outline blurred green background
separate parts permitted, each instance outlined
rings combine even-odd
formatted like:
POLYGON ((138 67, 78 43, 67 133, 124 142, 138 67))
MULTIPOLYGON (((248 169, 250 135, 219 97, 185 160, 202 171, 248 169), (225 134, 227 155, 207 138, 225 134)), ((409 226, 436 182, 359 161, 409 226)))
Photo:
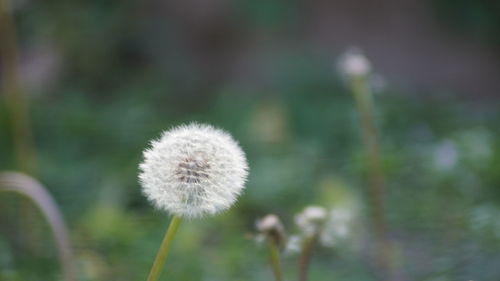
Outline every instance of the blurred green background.
MULTIPOLYGON (((266 248, 253 242, 255 220, 271 212, 281 216, 289 233, 297 232, 292 217, 310 203, 329 208, 346 205, 360 210, 350 236, 330 249, 319 247, 313 261, 309 280, 377 280, 366 250, 372 242, 367 204, 367 168, 355 102, 336 67, 339 56, 350 46, 361 47, 374 64, 376 116, 381 138, 384 171, 387 179, 386 205, 390 239, 396 246, 397 266, 404 280, 500 280, 500 158, 499 63, 500 5, 494 1, 409 0, 401 1, 246 1, 187 1, 17 0, 11 3, 17 38, 22 89, 29 106, 36 158, 35 177, 47 186, 64 214, 75 250, 80 280, 145 280, 169 220, 168 215, 154 210, 141 194, 137 176, 143 149, 164 130, 190 120, 213 124, 231 132, 248 155, 251 171, 245 193, 231 210, 219 216, 186 222, 180 229, 162 280, 272 280, 266 248)), ((62 280, 53 240, 41 216, 31 214, 30 230, 24 229, 25 201, 15 194, 0 193, 0 280, 62 280)), ((0 101, 0 170, 16 170, 13 117, 4 88, 0 101)), ((297 255, 287 254, 282 258, 287 280, 295 280, 297 255)))

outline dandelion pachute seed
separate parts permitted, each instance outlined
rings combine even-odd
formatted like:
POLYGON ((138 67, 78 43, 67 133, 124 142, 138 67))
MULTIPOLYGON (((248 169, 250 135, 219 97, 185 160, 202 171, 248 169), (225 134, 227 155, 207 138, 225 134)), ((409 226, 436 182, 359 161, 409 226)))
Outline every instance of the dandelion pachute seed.
POLYGON ((201 217, 207 215, 215 214, 227 209, 234 203, 244 187, 248 173, 248 166, 245 155, 236 141, 226 132, 208 125, 193 124, 177 127, 171 130, 164 132, 160 138, 151 142, 151 147, 144 152, 144 160, 140 165, 140 182, 143 188, 143 192, 146 196, 157 208, 165 210, 172 214, 183 217, 201 217))

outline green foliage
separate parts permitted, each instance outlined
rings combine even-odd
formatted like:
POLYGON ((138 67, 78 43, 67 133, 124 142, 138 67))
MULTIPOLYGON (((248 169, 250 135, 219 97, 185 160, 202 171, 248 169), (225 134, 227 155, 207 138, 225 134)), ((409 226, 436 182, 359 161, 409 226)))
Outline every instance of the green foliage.
MULTIPOLYGON (((141 194, 137 178, 137 166, 147 142, 166 128, 194 120, 215 124, 228 130, 239 140, 249 159, 251 171, 246 191, 234 208, 219 217, 185 222, 180 229, 164 274, 163 280, 267 280, 271 278, 266 251, 251 240, 255 220, 268 213, 278 213, 289 230, 293 230, 293 216, 306 205, 317 204, 327 207, 358 204, 363 213, 359 223, 367 230, 366 189, 366 164, 354 101, 332 70, 333 60, 288 48, 271 60, 274 85, 265 89, 236 85, 204 86, 182 70, 190 68, 181 57, 177 60, 163 53, 174 52, 173 47, 158 51, 150 45, 156 34, 142 34, 146 28, 130 19, 137 7, 129 3, 122 6, 106 1, 49 1, 47 5, 36 3, 19 15, 21 37, 49 35, 63 51, 66 64, 57 86, 29 96, 38 157, 39 178, 51 191, 65 214, 76 249, 81 280, 145 280, 168 222, 166 215, 152 209, 141 194)), ((386 198, 391 237, 398 247, 399 265, 409 280, 498 280, 500 255, 500 172, 500 113, 495 106, 426 93, 407 93, 390 89, 376 94, 377 120, 381 134, 384 166, 388 184, 386 198)), ((376 280, 364 250, 370 240, 363 236, 337 248, 321 250, 313 261, 310 280, 376 280)), ((17 255, 11 243, 13 230, 0 226, 0 280, 58 280, 58 263, 54 252, 17 255)), ((293 10, 283 1, 243 1, 242 7, 253 6, 245 15, 262 24, 275 26, 293 16, 293 10)), ((9 120, 3 99, 0 103, 0 170, 14 168, 9 120)), ((296 257, 286 255, 283 262, 288 281, 295 277, 296 257)), ((16 220, 21 214, 14 208, 6 208, 0 219, 16 220)), ((0 206, 9 205, 9 199, 1 195, 0 206)), ((171 37, 157 39, 160 46, 171 37)))

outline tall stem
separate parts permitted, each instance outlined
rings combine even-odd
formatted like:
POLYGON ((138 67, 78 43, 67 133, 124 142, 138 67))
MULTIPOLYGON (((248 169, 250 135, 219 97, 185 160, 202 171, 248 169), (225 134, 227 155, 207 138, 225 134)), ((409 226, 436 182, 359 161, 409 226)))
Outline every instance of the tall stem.
POLYGON ((272 239, 268 239, 272 269, 274 274, 275 280, 276 281, 281 281, 283 280, 283 276, 281 266, 280 255, 280 251, 278 246, 276 242, 272 239))
MULTIPOLYGON (((33 141, 28 105, 21 86, 21 80, 19 74, 19 58, 16 31, 15 24, 12 13, 12 8, 8 0, 0 0, 0 55, 2 79, 2 85, 1 90, 5 100, 5 107, 11 124, 13 148, 13 155, 17 169, 33 176, 36 172, 36 156, 35 147, 33 141)), ((39 252, 40 250, 36 243, 34 237, 40 233, 36 227, 37 220, 34 215, 34 208, 23 200, 19 203, 22 214, 21 218, 17 222, 18 226, 14 229, 19 229, 23 232, 18 233, 19 241, 15 241, 16 245, 21 252, 29 248, 39 252)))
POLYGON ((182 221, 181 217, 175 216, 172 219, 170 224, 167 230, 159 250, 155 259, 149 275, 147 281, 154 281, 158 280, 160 276, 167 258, 168 254, 172 244, 173 239, 182 221))
POLYGON ((360 115, 363 139, 368 155, 370 186, 370 195, 374 216, 375 226, 378 237, 385 237, 386 227, 384 212, 384 191, 385 179, 382 171, 380 149, 378 141, 378 134, 375 123, 373 97, 365 77, 353 77, 352 84, 353 91, 357 104, 360 115))
POLYGON ((373 224, 377 246, 378 259, 383 269, 387 274, 390 269, 389 244, 387 238, 387 225, 384 213, 384 202, 385 182, 384 175, 382 170, 381 157, 378 132, 375 124, 374 109, 374 104, 371 90, 370 89, 367 75, 352 76, 351 83, 352 89, 357 105, 360 116, 362 135, 368 158, 369 170, 369 200, 373 214, 373 224))
POLYGON ((306 238, 305 242, 304 243, 299 261, 299 281, 306 281, 308 276, 308 272, 314 248, 315 247, 318 236, 319 235, 315 234, 310 237, 306 238))
POLYGON ((2 62, 3 84, 2 91, 4 92, 6 105, 11 119, 13 132, 13 141, 16 163, 19 169, 30 174, 34 173, 36 159, 29 117, 28 105, 22 90, 19 74, 19 58, 16 33, 14 21, 11 12, 12 9, 9 4, 9 0, 0 0, 0 59, 2 62))

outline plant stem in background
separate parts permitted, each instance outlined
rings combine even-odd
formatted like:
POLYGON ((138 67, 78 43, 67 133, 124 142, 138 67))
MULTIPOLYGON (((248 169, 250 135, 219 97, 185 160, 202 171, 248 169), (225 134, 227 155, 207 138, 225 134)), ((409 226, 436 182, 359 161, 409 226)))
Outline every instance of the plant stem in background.
POLYGON ((15 154, 16 166, 22 171, 31 174, 35 174, 36 157, 31 128, 28 105, 22 90, 19 74, 18 51, 17 41, 14 22, 11 13, 12 7, 9 6, 8 0, 0 0, 0 58, 2 63, 3 83, 2 91, 4 92, 6 104, 12 124, 13 136, 13 142, 15 154))
POLYGON ((387 236, 387 225, 384 213, 384 203, 385 181, 382 169, 380 148, 378 140, 379 139, 374 116, 374 104, 371 90, 368 81, 370 75, 352 75, 350 80, 353 94, 356 101, 360 117, 363 141, 366 148, 368 158, 369 178, 369 200, 373 214, 373 224, 377 246, 376 248, 378 257, 377 259, 386 275, 391 274, 390 247, 387 236))
POLYGON ((371 197, 377 235, 380 237, 385 237, 386 229, 386 225, 384 213, 384 188, 385 182, 382 170, 380 150, 378 140, 378 135, 374 119, 374 109, 372 95, 367 81, 367 77, 354 77, 352 80, 352 88, 360 116, 362 130, 363 140, 367 151, 369 168, 370 188, 370 199, 371 197))
POLYGON ((38 208, 44 216, 48 223, 55 239, 62 268, 64 280, 71 281, 77 281, 74 263, 74 257, 67 229, 61 214, 55 202, 44 186, 34 179, 24 174, 11 172, 0 173, 0 191, 9 191, 18 193, 30 199, 38 208))
MULTIPOLYGON (((32 136, 28 105, 22 90, 19 74, 19 58, 15 25, 12 15, 12 8, 9 4, 9 0, 0 0, 0 55, 2 79, 2 88, 0 89, 4 95, 6 108, 11 125, 12 142, 16 169, 20 170, 33 176, 36 174, 36 154, 32 136)), ((22 213, 17 222, 18 226, 14 227, 14 231, 20 231, 13 236, 18 237, 13 241, 20 253, 27 249, 35 250, 37 253, 40 249, 33 238, 39 234, 36 223, 35 212, 32 206, 24 201, 18 203, 22 213)), ((18 204, 15 201, 13 205, 18 204)))
POLYGON ((181 217, 177 216, 174 216, 171 221, 163 240, 154 262, 147 280, 150 281, 154 281, 158 280, 160 276, 170 249, 172 244, 173 239, 182 221, 181 217))
POLYGON ((307 237, 304 243, 299 260, 299 281, 306 281, 308 276, 308 272, 313 252, 318 238, 318 234, 314 234, 313 236, 307 237))
POLYGON ((269 214, 256 222, 256 227, 260 234, 264 236, 268 243, 271 265, 273 272, 276 281, 283 281, 283 276, 281 266, 280 255, 280 251, 283 247, 285 242, 285 230, 283 225, 281 221, 277 215, 273 214, 269 214))
POLYGON ((270 252, 270 256, 272 268, 275 277, 275 281, 282 281, 283 279, 282 275, 283 276, 281 267, 280 254, 280 250, 279 246, 274 239, 268 239, 268 243, 270 252))

